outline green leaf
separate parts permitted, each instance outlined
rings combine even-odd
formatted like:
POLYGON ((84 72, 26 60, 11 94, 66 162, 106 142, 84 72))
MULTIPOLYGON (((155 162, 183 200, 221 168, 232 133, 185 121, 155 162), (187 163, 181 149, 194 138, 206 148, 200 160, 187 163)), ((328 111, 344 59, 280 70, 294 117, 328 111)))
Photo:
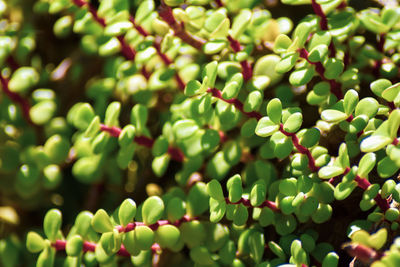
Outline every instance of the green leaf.
POLYGON ((26 246, 29 252, 33 253, 37 253, 41 251, 45 248, 45 242, 43 238, 40 235, 35 232, 30 231, 27 236, 26 246))
POLYGON ((274 219, 275 219, 274 215, 274 211, 266 207, 265 207, 263 208, 262 209, 259 218, 259 222, 262 227, 265 227, 270 225, 274 223, 274 219))
POLYGON ((10 80, 9 81, 8 86, 11 92, 20 93, 26 92, 28 90, 39 82, 39 75, 37 71, 32 67, 19 67, 13 74, 10 80))
POLYGON ((302 113, 297 112, 295 113, 290 115, 288 119, 285 122, 283 126, 283 128, 286 132, 293 133, 297 132, 300 128, 303 120, 302 113))
POLYGON ((329 179, 336 176, 341 175, 344 171, 344 167, 334 166, 328 166, 321 168, 318 172, 318 176, 323 179, 329 179))
POLYGON ((348 116, 347 114, 338 110, 332 109, 329 109, 322 111, 321 116, 322 119, 328 122, 331 122, 336 123, 345 120, 348 116))
POLYGON ((130 125, 126 125, 122 130, 118 138, 118 142, 120 147, 122 148, 130 145, 133 143, 135 135, 135 128, 134 126, 129 124, 130 125))
POLYGON ((162 217, 164 210, 164 204, 162 199, 157 196, 151 196, 144 201, 142 209, 142 214, 143 220, 145 224, 150 225, 156 223, 162 217))
POLYGON ((211 129, 207 129, 203 135, 201 139, 201 143, 203 150, 207 151, 211 151, 217 147, 220 142, 220 138, 219 133, 215 130, 211 129))
POLYGON ((56 250, 55 249, 51 247, 50 243, 48 243, 46 247, 44 249, 40 254, 37 261, 36 266, 39 267, 50 267, 54 266, 55 254, 56 250))
POLYGON ((264 180, 258 180, 253 186, 250 193, 250 202, 253 207, 256 207, 260 205, 265 201, 266 197, 266 185, 264 180))
POLYGON ((382 93, 384 90, 392 85, 391 81, 386 79, 378 79, 370 84, 371 91, 376 95, 380 97, 382 97, 382 93))
POLYGON ((300 48, 303 47, 309 35, 313 29, 313 25, 307 22, 303 22, 298 24, 294 31, 292 39, 295 40, 297 37, 298 41, 297 45, 299 49, 300 48))
MULTIPOLYGON (((218 71, 218 62, 216 61, 212 61, 205 66, 203 72, 203 79, 207 78, 207 80, 205 84, 207 88, 213 88, 215 83, 218 71)), ((203 82, 204 84, 204 79, 203 82)))
POLYGON ((383 135, 373 135, 371 136, 366 138, 362 140, 361 145, 360 143, 360 148, 362 152, 374 152, 379 150, 383 148, 392 142, 392 140, 390 137, 383 135))
POLYGON ((231 81, 227 83, 223 89, 222 93, 222 97, 225 99, 230 99, 236 97, 240 90, 240 86, 237 82, 233 81, 231 81))
POLYGON ((292 43, 292 41, 288 36, 284 34, 279 34, 275 40, 273 50, 276 54, 285 53, 292 43))
POLYGON ((92 120, 85 132, 84 135, 85 138, 91 138, 95 136, 100 130, 100 118, 99 116, 95 116, 92 120))
POLYGON ((152 169, 154 173, 158 177, 162 177, 165 173, 166 172, 171 158, 169 154, 164 154, 160 156, 154 158, 152 162, 152 169))
POLYGON ((113 102, 109 104, 106 110, 105 117, 105 125, 110 126, 117 126, 119 125, 118 118, 120 113, 121 107, 121 103, 117 102, 113 102))
POLYGON ((322 266, 327 267, 337 267, 339 262, 339 256, 334 252, 329 252, 324 258, 322 264, 322 266))
POLYGON ((223 217, 225 215, 226 209, 226 204, 225 200, 218 200, 214 198, 210 198, 209 202, 210 208, 210 222, 215 223, 219 222, 223 217))
MULTIPOLYGON (((81 104, 81 106, 80 104, 75 113, 73 123, 75 127, 81 130, 86 130, 89 126, 92 120, 94 119, 95 115, 93 108, 89 104, 85 103, 81 104)), ((32 109, 31 112, 33 112, 32 109)))
POLYGON ((224 201, 224 197, 221 185, 217 180, 213 179, 207 185, 207 191, 211 198, 212 198, 218 201, 224 201))
POLYGON ((162 248, 166 247, 169 248, 173 248, 176 244, 178 241, 180 237, 180 232, 177 227, 176 227, 172 225, 163 225, 159 227, 158 228, 155 233, 155 242, 159 244, 162 248))
POLYGON ((203 45, 203 50, 205 54, 210 55, 220 53, 223 49, 227 47, 228 43, 224 40, 211 40, 209 41, 203 45))
POLYGON ((319 62, 323 61, 326 57, 328 53, 328 46, 323 44, 315 46, 309 53, 308 58, 311 62, 319 62))
POLYGON ((273 54, 269 54, 259 58, 254 65, 252 83, 254 87, 261 91, 265 89, 268 85, 272 85, 278 83, 282 77, 282 74, 276 72, 276 66, 282 59, 278 56, 273 54))
POLYGON ((278 124, 280 123, 282 115, 282 104, 279 98, 274 98, 268 102, 267 109, 267 113, 269 118, 273 123, 278 124))
POLYGON ((297 222, 294 216, 292 215, 276 214, 275 217, 275 228, 277 233, 282 236, 287 235, 291 233, 295 230, 297 226, 297 222))
POLYGON ((320 203, 316 211, 312 214, 312 219, 314 223, 320 224, 326 222, 331 218, 332 214, 332 207, 328 204, 324 204, 320 203))
POLYGON ((278 125, 272 121, 271 121, 269 117, 262 117, 258 122, 257 126, 255 131, 256 135, 263 137, 267 137, 272 135, 274 133, 279 130, 279 125, 278 125))
POLYGON ((57 134, 52 136, 48 139, 44 145, 44 151, 51 161, 53 163, 58 164, 64 162, 68 156, 70 145, 67 139, 62 137, 62 136, 57 134))
POLYGON ((221 10, 219 10, 214 12, 209 16, 205 20, 203 28, 208 32, 210 33, 210 37, 213 38, 218 38, 222 37, 223 38, 227 36, 228 34, 230 24, 228 18, 226 18, 226 14, 221 10))
POLYGON ((125 226, 132 221, 136 214, 136 204, 132 199, 128 198, 123 201, 119 208, 118 215, 119 220, 122 225, 125 226))
POLYGON ((195 121, 188 119, 184 120, 180 120, 175 123, 174 122, 173 129, 174 135, 175 135, 177 139, 186 139, 192 136, 199 130, 199 126, 197 125, 195 121))
POLYGON ((376 155, 373 153, 366 153, 361 159, 359 163, 359 169, 358 167, 357 173, 360 177, 365 178, 366 178, 368 177, 368 173, 374 168, 376 161, 376 155))
POLYGON ((214 261, 210 253, 206 247, 204 246, 196 246, 190 250, 190 257, 196 264, 205 265, 210 265, 214 263, 214 261))
POLYGON ((242 9, 240 12, 235 18, 232 25, 231 30, 231 36, 235 39, 236 39, 242 35, 243 33, 249 25, 250 22, 252 17, 252 12, 248 9, 242 9))
POLYGON ((297 69, 290 74, 289 79, 290 84, 294 86, 301 86, 306 84, 310 82, 313 77, 315 73, 315 68, 313 67, 303 67, 298 69, 297 69))
MULTIPOLYGON (((52 101, 42 101, 32 106, 29 111, 29 115, 33 123, 40 125, 46 124, 53 116, 56 110, 56 104, 52 101)), ((86 129, 90 122, 90 121, 82 127, 76 127, 82 130, 86 129)), ((80 113, 77 113, 77 117, 79 118, 80 113)))
POLYGON ((338 79, 338 78, 343 71, 344 69, 344 63, 340 60, 333 58, 329 58, 324 65, 325 69, 324 75, 326 79, 338 79))
POLYGON ((113 231, 114 228, 111 222, 111 220, 107 213, 104 209, 99 209, 95 214, 92 219, 91 224, 93 228, 96 232, 103 233, 109 232, 113 231))
POLYGON ((400 110, 398 109, 394 110, 390 113, 388 120, 389 134, 390 138, 394 139, 397 138, 397 134, 399 129, 400 123, 400 110))
POLYGON ((366 97, 359 101, 359 102, 356 107, 355 112, 355 116, 364 115, 368 116, 369 118, 373 118, 377 113, 378 112, 379 104, 374 98, 370 97, 366 97))
POLYGON ((192 80, 187 83, 187 84, 184 91, 186 96, 190 97, 200 93, 201 85, 202 84, 198 81, 196 80, 192 80))
POLYGON ((357 186, 357 183, 353 181, 349 182, 342 182, 338 184, 335 188, 334 193, 335 199, 339 200, 343 200, 347 198, 357 186))
POLYGON ((238 226, 241 226, 246 224, 248 217, 248 211, 246 207, 242 204, 238 204, 235 208, 233 214, 233 223, 238 226))
POLYGON ((141 24, 146 18, 150 16, 155 7, 154 1, 143 1, 145 2, 141 2, 136 12, 135 18, 135 22, 139 24, 141 24))
POLYGON ((117 36, 125 34, 127 31, 133 27, 133 24, 129 21, 120 21, 113 23, 106 26, 104 32, 105 35, 108 36, 117 36))
POLYGON ((43 227, 45 234, 50 241, 54 242, 57 238, 58 232, 60 231, 61 227, 62 220, 62 216, 61 212, 57 209, 50 209, 46 214, 44 220, 43 227))
POLYGON ((308 148, 310 148, 318 144, 320 137, 321 133, 319 129, 317 128, 310 128, 305 131, 304 134, 301 135, 300 140, 300 144, 308 148))
POLYGON ((155 233, 147 226, 137 226, 133 232, 135 242, 138 248, 142 250, 149 250, 154 242, 155 237, 155 233))
POLYGON ((265 243, 264 234, 258 231, 254 231, 249 237, 248 243, 249 241, 250 257, 257 263, 258 263, 262 260, 265 248, 265 243))
MULTIPOLYGON (((245 112, 249 112, 256 111, 259 109, 262 104, 263 98, 263 92, 261 91, 256 90, 251 92, 250 92, 245 101, 244 104, 243 108, 245 112)), ((253 132, 254 134, 254 131, 253 132)))
POLYGON ((351 89, 347 91, 344 97, 343 108, 344 106, 344 112, 349 116, 353 113, 359 100, 358 94, 356 90, 351 89))
POLYGON ((174 222, 180 219, 185 215, 186 211, 186 206, 184 201, 178 197, 174 197, 168 201, 167 206, 167 213, 168 219, 170 222, 174 222))
POLYGON ((229 201, 233 203, 235 203, 239 201, 242 197, 243 191, 242 185, 242 181, 240 175, 237 174, 233 176, 227 181, 227 188, 229 195, 229 201))
POLYGON ((394 161, 389 158, 391 157, 386 156, 378 162, 377 166, 377 170, 380 177, 385 178, 391 177, 393 175, 398 171, 399 167, 397 167, 395 162, 394 161))
POLYGON ((78 257, 83 251, 83 242, 82 237, 78 235, 75 235, 68 239, 68 240, 66 244, 66 249, 65 249, 68 256, 74 257, 78 257))
MULTIPOLYGON (((296 53, 290 53, 284 56, 278 64, 276 65, 275 70, 278 73, 283 74, 290 71, 295 65, 299 57, 299 53, 295 52, 296 53)), ((297 80, 301 79, 299 78, 301 77, 297 77, 297 80)))

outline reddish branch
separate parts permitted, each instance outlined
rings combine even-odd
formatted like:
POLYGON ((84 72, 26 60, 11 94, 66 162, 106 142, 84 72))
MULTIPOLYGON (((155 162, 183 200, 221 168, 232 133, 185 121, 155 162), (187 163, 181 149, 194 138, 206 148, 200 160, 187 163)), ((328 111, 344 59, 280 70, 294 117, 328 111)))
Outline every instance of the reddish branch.
MULTIPOLYGON (((183 153, 179 148, 173 147, 170 146, 168 149, 168 153, 171 157, 174 160, 182 163, 185 157, 183 153)), ((139 145, 144 146, 149 148, 153 148, 152 147, 155 141, 151 138, 144 136, 135 136, 134 141, 136 143, 139 145)), ((108 133, 113 137, 114 137, 118 138, 121 133, 122 129, 114 126, 110 127, 102 124, 101 123, 100 130, 108 133)))
POLYGON ((9 80, 2 75, 1 70, 0 73, 0 83, 4 93, 9 97, 11 101, 20 106, 22 111, 23 116, 27 122, 31 124, 31 125, 35 125, 33 121, 31 120, 30 115, 30 105, 28 101, 29 100, 27 100, 17 93, 11 91, 8 86, 9 80))
MULTIPOLYGON (((386 39, 386 38, 385 34, 380 34, 378 43, 377 48, 378 51, 383 54, 384 52, 384 46, 386 39)), ((373 74, 377 77, 379 77, 379 71, 383 63, 383 59, 375 61, 373 69, 373 74)))
MULTIPOLYGON (((161 42, 161 38, 157 37, 153 44, 154 48, 156 49, 157 53, 161 58, 165 64, 167 66, 171 65, 174 62, 170 59, 169 59, 167 55, 163 53, 162 53, 160 44, 161 42)), ((179 74, 177 70, 175 70, 175 78, 178 84, 180 90, 182 91, 184 90, 186 85, 185 84, 181 77, 180 78, 179 74)))
MULTIPOLYGON (((212 94, 212 96, 213 96, 225 102, 233 105, 242 113, 251 118, 256 118, 254 119, 259 120, 263 117, 261 113, 255 111, 249 112, 244 111, 244 104, 239 100, 235 98, 231 99, 223 99, 221 91, 215 88, 211 88, 206 91, 212 94)), ((310 150, 299 143, 299 139, 297 137, 295 133, 289 133, 285 131, 284 131, 282 123, 279 130, 285 135, 289 137, 291 137, 293 144, 298 151, 302 154, 306 155, 309 161, 308 165, 311 171, 314 172, 318 171, 319 169, 320 168, 315 165, 315 160, 311 154, 310 150)))
POLYGON ((315 66, 315 69, 322 79, 330 84, 330 89, 331 93, 335 95, 337 99, 341 99, 343 98, 343 94, 341 90, 341 84, 339 83, 335 80, 327 79, 324 74, 325 72, 325 68, 322 64, 321 62, 311 62, 308 57, 309 53, 308 52, 305 48, 303 48, 299 50, 300 56, 301 57, 307 60, 307 62, 315 66))
POLYGON ((280 124, 280 128, 279 129, 281 133, 288 137, 291 137, 294 147, 299 151, 299 153, 306 155, 308 159, 308 166, 312 172, 316 172, 321 168, 317 166, 316 167, 315 161, 309 149, 305 147, 299 143, 299 140, 295 133, 291 133, 287 132, 283 129, 283 124, 280 124))
MULTIPOLYGON (((240 63, 242 67, 242 72, 244 80, 247 81, 252 77, 253 73, 253 71, 250 62, 246 60, 244 60, 240 62, 240 63)), ((229 35, 227 38, 228 38, 231 47, 235 53, 242 51, 243 48, 238 41, 234 39, 229 35)))
POLYGON ((117 226, 116 229, 120 232, 127 232, 132 231, 138 226, 146 226, 150 228, 151 230, 155 231, 159 228, 158 227, 165 225, 172 225, 178 227, 183 223, 193 221, 194 219, 195 218, 191 218, 187 215, 184 215, 181 219, 176 221, 177 222, 171 223, 170 221, 166 220, 160 220, 155 223, 150 225, 146 225, 145 223, 141 222, 136 222, 130 223, 126 226, 117 226))
MULTIPOLYGON (((160 45, 161 39, 162 38, 156 37, 156 39, 153 44, 154 48, 156 49, 157 53, 165 64, 165 65, 169 66, 174 62, 164 53, 162 53, 160 45)), ((136 23, 134 17, 130 15, 129 19, 132 23, 137 31, 143 36, 145 37, 149 36, 149 33, 142 27, 136 23)), ((175 74, 175 78, 178 84, 179 88, 183 91, 185 87, 185 84, 179 75, 177 71, 175 74)))
POLYGON ((212 96, 213 96, 225 102, 233 105, 242 113, 251 118, 256 118, 254 119, 260 120, 262 117, 262 115, 258 112, 255 111, 249 112, 244 111, 244 104, 239 100, 235 98, 229 99, 224 99, 222 96, 222 95, 221 91, 215 88, 211 88, 206 91, 212 94, 212 96))
MULTIPOLYGON (((374 199, 381 210, 384 212, 390 208, 389 202, 388 200, 383 198, 381 194, 378 193, 376 197, 374 199)), ((363 178, 358 175, 355 176, 354 180, 357 184, 358 187, 365 191, 371 184, 367 179, 363 178)), ((351 170, 350 167, 346 167, 343 174, 341 175, 340 176, 344 176, 345 175, 351 170)), ((339 176, 331 178, 329 181, 332 185, 337 179, 339 176)))
POLYGON ((355 257, 363 263, 368 265, 375 261, 379 260, 383 255, 383 253, 378 252, 373 249, 361 244, 348 244, 343 247, 343 249, 349 254, 353 257, 355 257))
POLYGON ((315 14, 320 17, 320 26, 321 30, 328 30, 328 21, 326 16, 322 9, 322 7, 315 1, 317 0, 312 0, 312 7, 313 9, 315 14))
MULTIPOLYGON (((96 9, 88 2, 87 2, 83 0, 73 0, 74 4, 81 8, 85 6, 86 5, 88 9, 88 10, 92 15, 95 21, 101 25, 104 29, 106 26, 105 19, 100 17, 99 16, 96 9)), ((123 35, 121 35, 117 37, 117 38, 121 46, 121 52, 127 60, 132 60, 135 58, 136 52, 125 40, 123 35)))
MULTIPOLYGON (((275 212, 279 212, 280 211, 275 202, 267 200, 266 200, 260 205, 255 207, 260 208, 267 207, 271 209, 271 210, 275 212)), ((236 202, 231 202, 226 196, 225 200, 227 204, 242 204, 247 207, 254 207, 256 206, 252 206, 250 200, 243 198, 236 202)))
MULTIPOLYGON (((89 252, 95 252, 95 251, 97 244, 92 242, 84 241, 83 245, 83 249, 82 249, 84 253, 89 252)), ((58 251, 65 251, 67 242, 66 240, 57 240, 51 245, 58 251)), ((124 246, 125 245, 121 245, 120 249, 118 250, 117 255, 127 257, 131 257, 132 255, 128 252, 124 246)), ((153 253, 159 253, 161 250, 160 245, 156 243, 152 245, 151 249, 153 253)))
POLYGON ((190 45, 199 50, 201 50, 206 41, 205 40, 190 34, 184 29, 184 25, 183 22, 179 23, 176 20, 173 14, 172 9, 168 6, 162 1, 162 2, 158 10, 158 12, 160 16, 172 29, 177 37, 181 39, 184 42, 190 45))

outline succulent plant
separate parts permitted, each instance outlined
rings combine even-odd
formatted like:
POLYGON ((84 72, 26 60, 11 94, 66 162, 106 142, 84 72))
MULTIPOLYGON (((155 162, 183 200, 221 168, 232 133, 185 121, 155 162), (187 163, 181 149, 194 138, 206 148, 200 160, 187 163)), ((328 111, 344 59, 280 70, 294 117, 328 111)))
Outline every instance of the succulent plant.
POLYGON ((251 0, 40 0, 34 1, 0 0, 0 223, 0 266, 24 266, 227 266, 320 266, 324 267, 347 266, 352 261, 363 266, 400 266, 399 210, 400 188, 398 181, 400 165, 400 9, 398 1, 294 0, 271 1, 251 0))

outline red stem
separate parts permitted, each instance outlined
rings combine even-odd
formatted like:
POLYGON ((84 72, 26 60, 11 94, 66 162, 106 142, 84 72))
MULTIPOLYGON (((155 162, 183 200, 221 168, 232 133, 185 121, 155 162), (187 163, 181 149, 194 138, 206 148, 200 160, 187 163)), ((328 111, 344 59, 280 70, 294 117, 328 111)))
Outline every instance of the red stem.
MULTIPOLYGON (((67 242, 66 240, 57 240, 51 245, 58 251, 65 251, 67 242)), ((95 251, 97 244, 92 242, 84 241, 83 246, 83 252, 95 252, 95 251)), ((131 257, 130 253, 128 252, 124 246, 122 244, 120 248, 116 255, 127 257, 131 257)), ((160 249, 160 246, 156 243, 154 243, 151 248, 153 253, 159 253, 160 249)))
MULTIPOLYGON (((271 210, 275 212, 279 212, 280 211, 275 202, 267 200, 266 200, 258 206, 256 206, 256 207, 260 208, 267 207, 271 209, 271 210)), ((242 204, 247 207, 255 207, 255 206, 252 206, 250 200, 242 198, 239 201, 235 202, 231 202, 228 197, 225 197, 225 200, 227 204, 242 204)))
POLYGON ((36 124, 31 120, 30 115, 30 105, 28 101, 29 100, 27 100, 17 93, 11 91, 8 86, 9 80, 2 75, 1 70, 0 73, 0 83, 3 90, 5 94, 9 97, 11 101, 19 105, 21 108, 23 116, 28 123, 32 125, 36 124))
MULTIPOLYGON (((168 153, 174 161, 183 162, 185 157, 183 153, 179 148, 173 147, 170 146, 168 149, 168 153)), ((144 136, 135 136, 134 141, 136 143, 139 145, 144 146, 149 148, 153 148, 152 147, 155 141, 151 138, 144 136)), ((110 127, 103 124, 100 125, 100 130, 108 133, 113 137, 118 138, 121 133, 122 129, 114 126, 110 127)))
POLYGON ((221 0, 217 0, 215 1, 218 7, 223 7, 224 6, 221 0))
MULTIPOLYGON (((248 60, 244 60, 240 62, 240 63, 242 67, 242 72, 244 80, 247 81, 252 78, 253 72, 250 62, 246 61, 248 60)), ((228 37, 227 37, 230 43, 230 45, 234 52, 237 53, 243 50, 243 48, 238 41, 233 38, 232 36, 228 35, 228 37)))
POLYGON ((383 254, 378 252, 373 249, 361 244, 351 244, 344 247, 344 248, 347 252, 349 254, 353 257, 355 257, 361 261, 363 263, 368 265, 375 261, 380 259, 383 255, 383 254))
POLYGON ((172 9, 168 6, 162 1, 162 2, 158 10, 158 12, 161 18, 170 25, 170 26, 173 30, 176 36, 178 37, 184 42, 190 45, 199 50, 202 50, 202 46, 207 42, 205 40, 194 36, 185 31, 183 23, 178 23, 175 18, 173 14, 172 9))
POLYGON ((300 56, 301 57, 307 60, 307 62, 315 66, 317 72, 322 79, 330 84, 330 89, 331 93, 335 95, 337 99, 341 99, 343 98, 343 94, 341 90, 341 84, 339 83, 335 80, 327 79, 324 74, 325 70, 325 69, 321 62, 311 62, 308 58, 308 51, 304 48, 303 48, 299 50, 300 56))
MULTIPOLYGON (((384 52, 384 46, 386 39, 386 38, 385 34, 380 34, 379 36, 379 40, 377 46, 377 50, 381 53, 383 54, 384 52)), ((377 77, 379 77, 379 71, 383 63, 383 60, 377 60, 374 64, 373 70, 373 74, 377 77)))
MULTIPOLYGON (((162 38, 156 37, 156 39, 153 44, 157 52, 157 53, 161 58, 165 64, 166 65, 168 66, 172 64, 174 62, 170 59, 169 59, 167 55, 163 53, 162 53, 160 45, 161 39, 162 38)), ((175 70, 175 78, 178 84, 179 89, 182 91, 184 90, 186 85, 185 84, 179 74, 177 70, 175 70)))
POLYGON ((215 88, 211 88, 207 90, 207 92, 211 93, 213 97, 215 97, 225 102, 233 105, 242 113, 251 118, 256 118, 254 119, 260 120, 262 117, 261 113, 255 111, 249 112, 244 111, 244 104, 239 100, 235 98, 231 99, 224 99, 222 96, 222 95, 221 91, 215 88))
POLYGON ((141 222, 135 222, 127 224, 125 227, 121 225, 117 226, 116 229, 120 232, 125 232, 125 233, 133 230, 138 226, 147 226, 154 231, 158 229, 158 227, 165 225, 172 225, 178 227, 183 223, 192 221, 196 218, 192 218, 187 215, 184 215, 181 219, 176 221, 177 222, 172 223, 167 220, 160 220, 155 223, 150 225, 146 225, 145 223, 141 222))
POLYGON ((6 60, 7 64, 10 66, 13 71, 17 70, 19 67, 19 65, 15 59, 12 55, 9 55, 6 60))
POLYGON ((289 137, 291 137, 294 146, 299 152, 300 153, 306 155, 308 159, 308 165, 309 169, 313 172, 316 172, 321 168, 315 165, 315 160, 312 155, 309 149, 305 147, 299 143, 299 140, 295 133, 291 133, 287 132, 283 129, 283 124, 280 124, 280 129, 279 127, 280 132, 289 137))
MULTIPOLYGON (((82 7, 87 6, 89 11, 92 15, 95 21, 98 22, 104 29, 106 26, 105 19, 100 17, 99 16, 96 9, 89 3, 84 1, 85 0, 73 0, 74 4, 81 8, 82 7)), ((117 37, 118 40, 121 46, 121 52, 126 59, 129 60, 134 60, 136 53, 136 52, 125 40, 123 35, 117 37)))
MULTIPOLYGON (((380 193, 374 199, 379 207, 384 212, 390 208, 389 202, 387 199, 383 199, 383 198, 380 193)), ((364 191, 368 189, 368 188, 371 184, 368 180, 357 175, 354 180, 357 182, 357 186, 364 190, 364 191)))
MULTIPOLYGON (((212 94, 212 96, 213 96, 225 102, 233 105, 242 113, 251 118, 256 118, 254 119, 259 120, 263 117, 261 113, 255 111, 249 112, 244 111, 244 107, 243 103, 239 100, 235 98, 231 99, 223 99, 221 91, 215 88, 210 88, 206 91, 212 94)), ((280 131, 287 136, 291 138, 294 145, 299 152, 299 153, 304 154, 306 155, 309 161, 308 165, 311 171, 314 172, 318 171, 319 169, 320 168, 315 165, 315 159, 313 158, 309 149, 301 145, 300 144, 298 139, 295 133, 289 133, 283 130, 283 126, 281 123, 280 127, 280 131)))
POLYGON ((321 7, 316 1, 317 0, 312 0, 312 7, 316 15, 320 17, 320 26, 321 30, 328 30, 328 21, 326 16, 323 11, 321 7))

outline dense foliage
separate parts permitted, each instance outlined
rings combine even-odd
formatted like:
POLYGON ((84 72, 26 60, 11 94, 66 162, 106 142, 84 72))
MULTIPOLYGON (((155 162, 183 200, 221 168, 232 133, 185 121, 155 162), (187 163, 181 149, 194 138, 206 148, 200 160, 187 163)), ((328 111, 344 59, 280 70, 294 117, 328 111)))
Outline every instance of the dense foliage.
POLYGON ((397 1, 297 0, 268 1, 252 0, 0 0, 0 265, 5 267, 22 266, 187 266, 347 266, 352 261, 360 266, 400 266, 400 211, 400 184, 398 180, 400 165, 400 8, 397 1))

